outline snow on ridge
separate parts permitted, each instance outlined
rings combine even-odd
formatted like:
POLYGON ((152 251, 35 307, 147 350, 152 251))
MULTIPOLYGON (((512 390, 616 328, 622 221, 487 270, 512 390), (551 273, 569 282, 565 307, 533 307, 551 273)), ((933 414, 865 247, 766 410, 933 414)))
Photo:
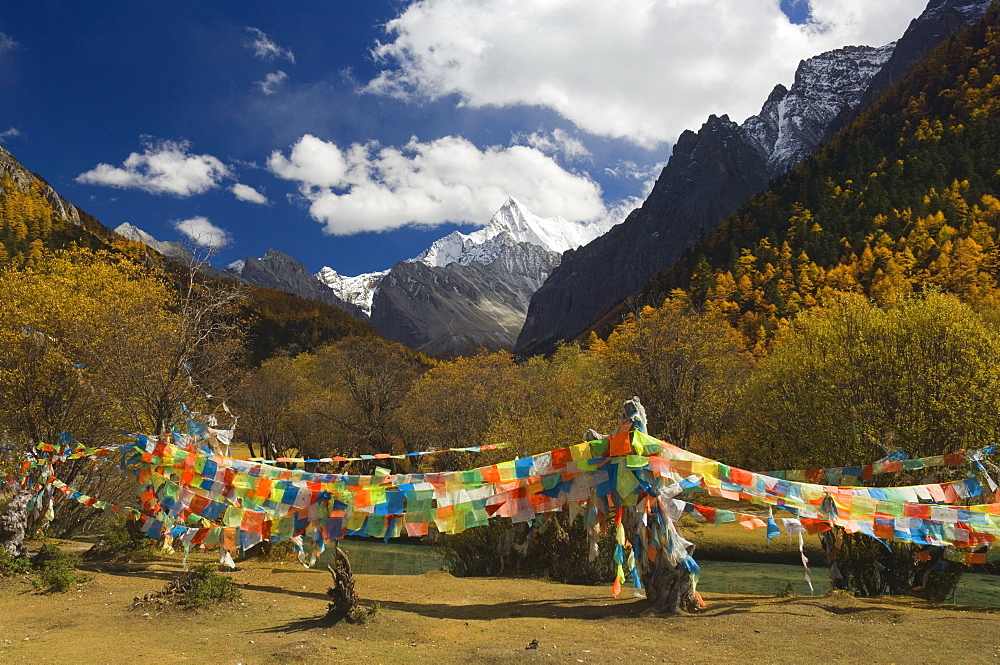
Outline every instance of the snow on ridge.
MULTIPOLYGON (((407 262, 419 262, 432 267, 444 267, 453 263, 468 265, 472 263, 490 264, 509 246, 523 242, 538 246, 560 255, 567 250, 578 248, 606 232, 612 224, 570 222, 559 216, 540 219, 513 197, 509 197, 484 228, 468 234, 455 231, 435 241, 429 248, 407 262)), ((339 298, 359 306, 370 315, 374 296, 380 282, 389 271, 366 273, 353 277, 343 276, 330 267, 323 267, 316 276, 318 280, 332 289, 339 298)))
POLYGON ((441 267, 455 262, 468 266, 471 262, 489 263, 483 260, 483 252, 477 249, 503 233, 508 233, 515 242, 526 242, 559 254, 586 244, 607 231, 610 226, 605 224, 570 222, 559 216, 542 218, 535 215, 513 197, 509 197, 484 228, 469 234, 456 231, 436 241, 426 250, 411 261, 441 267))
POLYGON ((370 316, 374 295, 381 280, 389 271, 384 271, 362 274, 354 277, 342 276, 330 267, 323 267, 316 276, 319 281, 333 290, 334 294, 340 299, 358 306, 370 316))
POLYGON ((182 258, 190 256, 190 252, 184 247, 182 243, 174 241, 160 241, 147 232, 128 222, 124 222, 117 227, 113 229, 115 233, 131 241, 141 243, 165 256, 172 258, 182 258))
POLYGON ((810 155, 823 138, 827 128, 844 108, 856 108, 871 80, 890 57, 895 47, 894 42, 881 47, 849 46, 826 52, 802 61, 796 71, 794 83, 787 90, 779 85, 771 93, 758 115, 747 118, 740 127, 767 159, 769 168, 773 175, 783 173, 810 155))

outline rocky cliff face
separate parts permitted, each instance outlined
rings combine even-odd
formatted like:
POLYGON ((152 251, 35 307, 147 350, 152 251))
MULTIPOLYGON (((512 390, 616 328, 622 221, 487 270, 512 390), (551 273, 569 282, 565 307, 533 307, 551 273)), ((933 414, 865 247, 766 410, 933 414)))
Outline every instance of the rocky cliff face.
MULTIPOLYGON (((513 197, 509 197, 483 228, 468 235, 457 231, 435 241, 430 247, 408 262, 419 262, 431 267, 443 267, 456 263, 467 266, 474 263, 491 264, 509 244, 511 240, 516 243, 524 242, 559 254, 587 243, 605 232, 610 226, 606 223, 582 223, 570 222, 558 216, 547 218, 537 217, 513 197)), ((317 275, 318 279, 334 291, 341 299, 356 304, 371 315, 376 290, 388 271, 368 273, 352 277, 341 275, 333 268, 323 267, 317 275)))
POLYGON ((769 182, 810 155, 822 141, 829 123, 851 104, 857 104, 872 77, 893 53, 891 45, 880 48, 846 47, 800 62, 792 87, 776 86, 756 116, 749 117, 740 127, 726 117, 711 116, 697 133, 686 131, 681 134, 666 165, 646 201, 621 224, 575 252, 566 252, 562 261, 531 300, 525 325, 518 337, 517 348, 526 352, 549 351, 558 339, 572 339, 670 265, 686 250, 751 196, 765 189, 769 182))
POLYGON ((43 195, 53 209, 63 220, 78 225, 82 224, 79 210, 62 197, 38 175, 25 168, 11 153, 0 146, 0 174, 7 173, 19 187, 26 190, 35 179, 43 185, 43 195))
POLYGON ((167 257, 185 263, 192 261, 192 254, 182 243, 174 241, 162 241, 158 240, 148 233, 130 223, 126 222, 114 228, 114 232, 132 241, 141 243, 167 257))
POLYGON ((873 77, 856 105, 844 108, 830 124, 826 134, 827 138, 847 126, 859 111, 876 99, 879 95, 906 75, 916 63, 928 54, 934 47, 966 26, 971 25, 981 19, 992 0, 931 0, 921 15, 912 20, 902 37, 898 40, 891 56, 885 64, 873 77))
POLYGON ((643 205, 605 235, 577 250, 565 253, 561 263, 532 298, 524 326, 517 339, 517 348, 529 351, 550 350, 557 340, 573 338, 624 298, 644 286, 652 276, 669 266, 685 248, 707 233, 714 225, 750 196, 764 188, 769 180, 766 158, 739 127, 725 116, 711 116, 698 132, 685 131, 679 138, 670 159, 643 205))
POLYGON ((299 262, 292 257, 276 250, 270 249, 259 259, 250 257, 227 266, 226 272, 252 285, 280 290, 304 298, 317 300, 338 308, 358 318, 367 319, 367 315, 358 306, 344 301, 334 295, 333 291, 324 285, 299 262))
POLYGON ((823 140, 829 126, 842 110, 856 108, 870 82, 888 60, 894 51, 894 43, 878 48, 851 46, 821 54, 800 63, 792 87, 786 91, 780 84, 774 89, 758 115, 746 119, 740 127, 767 159, 768 172, 773 177, 784 173, 811 155, 823 140))
POLYGON ((519 242, 508 232, 491 238, 493 259, 488 262, 472 261, 466 264, 455 261, 443 266, 429 265, 421 261, 398 262, 382 280, 374 296, 371 323, 380 334, 431 355, 450 356, 473 353, 482 348, 491 350, 511 349, 523 324, 531 295, 541 284, 559 259, 559 254, 527 242, 519 242))
POLYGON ((498 210, 484 228, 469 234, 456 231, 436 241, 417 257, 397 264, 389 271, 346 277, 327 266, 316 277, 342 298, 357 305, 370 314, 373 325, 384 336, 433 355, 456 355, 486 349, 512 349, 525 318, 530 297, 557 264, 562 253, 588 242, 607 230, 606 224, 570 222, 560 217, 540 218, 511 196, 498 210))

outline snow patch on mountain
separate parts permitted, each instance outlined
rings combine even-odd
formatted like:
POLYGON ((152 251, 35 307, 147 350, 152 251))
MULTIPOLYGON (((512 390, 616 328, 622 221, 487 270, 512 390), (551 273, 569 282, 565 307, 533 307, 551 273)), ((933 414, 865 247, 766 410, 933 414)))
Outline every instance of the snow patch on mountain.
POLYGON ((772 176, 782 174, 809 156, 822 141, 827 128, 843 109, 857 107, 872 78, 892 55, 895 46, 894 42, 881 47, 849 46, 820 54, 799 63, 792 86, 786 89, 780 84, 774 88, 758 115, 747 118, 740 127, 767 159, 768 169, 772 176))
POLYGON ((320 281, 331 289, 338 297, 347 302, 357 305, 370 315, 373 300, 376 289, 381 281, 389 271, 388 270, 358 275, 353 277, 341 275, 329 267, 323 267, 316 276, 320 281))
POLYGON ((184 247, 184 245, 175 241, 160 241, 147 232, 137 227, 130 223, 126 222, 113 229, 115 233, 131 241, 141 243, 167 257, 181 259, 187 259, 191 257, 190 251, 184 247))
POLYGON ((536 216, 515 198, 509 197, 484 228, 469 234, 456 231, 435 242, 425 251, 411 261, 424 263, 429 266, 443 267, 451 263, 469 264, 473 262, 490 264, 498 252, 498 246, 490 241, 504 233, 508 233, 515 243, 526 242, 560 254, 588 243, 608 230, 614 224, 594 222, 590 223, 570 222, 559 216, 544 218, 536 216))
MULTIPOLYGON (((469 234, 456 231, 436 241, 426 250, 408 262, 422 263, 430 267, 444 267, 454 263, 467 266, 473 263, 489 265, 499 257, 508 257, 511 247, 520 243, 527 243, 559 255, 568 250, 580 247, 606 232, 614 224, 595 222, 588 223, 570 222, 559 216, 544 218, 536 216, 511 196, 494 215, 484 228, 469 234)), ((337 296, 346 301, 357 305, 370 315, 375 292, 388 271, 368 273, 352 277, 341 275, 329 267, 323 267, 317 275, 318 279, 333 290, 337 296)))

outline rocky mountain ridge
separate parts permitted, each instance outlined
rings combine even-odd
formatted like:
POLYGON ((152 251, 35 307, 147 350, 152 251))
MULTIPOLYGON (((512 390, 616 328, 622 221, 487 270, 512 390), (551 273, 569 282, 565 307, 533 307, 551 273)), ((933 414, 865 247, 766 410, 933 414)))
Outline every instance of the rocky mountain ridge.
POLYGON ((536 216, 512 196, 498 210, 484 228, 469 234, 456 231, 438 240, 415 258, 399 262, 389 270, 348 277, 327 266, 314 276, 290 256, 270 249, 261 259, 249 258, 229 264, 226 271, 249 283, 287 291, 299 296, 328 302, 362 318, 369 318, 379 334, 432 355, 456 355, 485 349, 512 349, 525 319, 530 298, 559 261, 563 253, 589 241, 607 230, 601 223, 572 223, 560 217, 543 218, 536 216))
MULTIPOLYGON (((536 216, 514 197, 509 197, 483 228, 468 234, 456 230, 433 243, 416 257, 406 261, 421 263, 429 267, 445 267, 455 263, 466 266, 476 263, 489 264, 506 252, 510 243, 528 243, 559 255, 568 250, 584 245, 607 231, 609 225, 605 223, 580 223, 570 222, 559 216, 544 218, 536 216)), ((341 275, 333 268, 323 267, 316 276, 343 300, 356 304, 371 315, 376 289, 390 271, 384 271, 362 274, 354 277, 341 275)))
POLYGON ((128 222, 125 222, 114 228, 114 232, 132 241, 141 243, 167 257, 180 260, 184 262, 189 261, 192 257, 191 253, 182 243, 174 241, 162 241, 158 240, 150 234, 128 222))
POLYGON ((19 187, 25 190, 34 182, 39 182, 42 187, 42 194, 59 217, 66 221, 76 225, 81 225, 81 216, 79 210, 72 204, 61 196, 42 178, 26 168, 6 149, 0 146, 0 174, 7 173, 19 187))
POLYGON ((333 289, 345 292, 354 287, 354 302, 361 304, 367 298, 373 327, 384 336, 432 355, 456 355, 474 352, 479 349, 512 349, 525 319, 530 298, 557 264, 563 252, 581 245, 603 233, 607 227, 595 223, 583 224, 570 222, 560 217, 540 218, 511 196, 499 209, 484 228, 469 234, 456 231, 440 239, 415 258, 400 262, 387 272, 344 279, 328 268, 320 272, 319 278, 333 289))
POLYGON ((456 261, 443 266, 429 265, 420 261, 398 262, 382 280, 374 296, 371 323, 379 333, 430 355, 449 356, 473 353, 482 348, 491 350, 511 349, 523 324, 531 294, 539 287, 560 258, 560 254, 527 242, 518 242, 510 233, 503 233, 491 239, 497 251, 490 263, 474 261, 464 264, 456 261))
POLYGON ((305 298, 320 301, 342 310, 360 319, 367 320, 368 316, 361 308, 336 296, 334 292, 325 286, 298 261, 289 255, 270 248, 260 259, 249 257, 243 260, 234 262, 225 268, 227 273, 252 285, 275 289, 305 298))
POLYGON ((897 80, 901 74, 880 74, 889 67, 904 72, 940 40, 982 16, 989 3, 982 0, 933 0, 897 43, 877 48, 849 46, 800 62, 792 87, 775 86, 759 113, 738 125, 725 116, 711 116, 698 132, 684 131, 675 145, 672 154, 644 204, 606 234, 575 251, 568 252, 540 289, 532 296, 525 324, 518 338, 516 349, 528 353, 551 351, 558 340, 574 339, 640 289, 753 195, 763 191, 774 177, 780 176, 814 152, 835 126, 868 104, 868 91, 875 81, 897 80))

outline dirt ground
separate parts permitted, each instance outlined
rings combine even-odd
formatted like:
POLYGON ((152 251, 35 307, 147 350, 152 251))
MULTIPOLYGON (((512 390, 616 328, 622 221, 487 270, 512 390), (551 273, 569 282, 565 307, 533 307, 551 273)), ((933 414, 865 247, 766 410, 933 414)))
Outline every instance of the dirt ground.
POLYGON ((230 577, 243 587, 244 602, 202 611, 132 607, 134 597, 158 591, 181 571, 180 559, 163 558, 138 571, 94 571, 90 580, 66 593, 39 594, 25 578, 0 580, 0 663, 121 664, 211 663, 215 665, 242 663, 510 663, 519 662, 587 663, 642 662, 665 663, 942 663, 995 662, 1000 655, 1000 616, 987 611, 944 606, 932 607, 915 599, 863 600, 844 595, 780 598, 769 596, 706 594, 707 608, 698 614, 667 617, 643 615, 645 602, 625 592, 615 601, 606 587, 573 586, 534 580, 456 578, 443 571, 416 576, 357 575, 356 588, 365 603, 379 602, 380 608, 369 625, 326 627, 320 620, 326 608, 329 574, 290 563, 245 562, 230 577))

